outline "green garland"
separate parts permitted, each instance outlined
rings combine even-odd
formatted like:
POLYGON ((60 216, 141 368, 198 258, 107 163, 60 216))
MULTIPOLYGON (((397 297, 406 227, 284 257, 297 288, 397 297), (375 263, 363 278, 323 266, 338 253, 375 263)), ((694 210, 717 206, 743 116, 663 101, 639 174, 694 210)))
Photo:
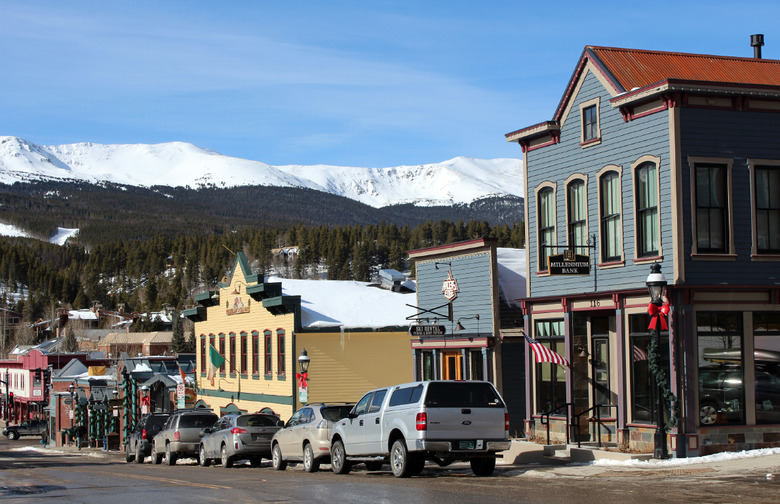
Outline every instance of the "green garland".
POLYGON ((678 417, 677 418, 678 398, 671 392, 671 388, 665 371, 660 364, 660 355, 658 352, 657 342, 655 337, 650 337, 648 348, 648 365, 658 387, 662 390, 665 402, 669 405, 670 415, 665 427, 667 432, 677 425, 678 417))

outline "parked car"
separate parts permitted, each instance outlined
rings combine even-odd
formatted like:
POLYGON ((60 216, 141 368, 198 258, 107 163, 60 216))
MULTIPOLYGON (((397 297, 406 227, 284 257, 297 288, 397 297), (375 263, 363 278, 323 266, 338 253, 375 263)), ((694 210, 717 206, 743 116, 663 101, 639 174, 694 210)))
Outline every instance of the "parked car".
POLYGON ((281 427, 283 423, 277 416, 266 414, 228 414, 221 418, 211 427, 203 428, 199 449, 199 463, 203 466, 208 466, 212 460, 219 460, 223 467, 230 468, 236 460, 249 460, 252 467, 259 467, 263 458, 271 459, 271 440, 273 436, 281 427))
POLYGON ((346 474, 355 462, 364 463, 369 470, 381 467, 382 463, 389 463, 395 477, 408 477, 421 472, 427 460, 445 466, 455 461, 469 461, 473 473, 478 476, 489 476, 494 472, 497 453, 510 448, 508 411, 503 400, 491 382, 483 381, 424 381, 377 389, 366 393, 345 418, 334 425, 331 440, 331 467, 335 473, 346 474))
MULTIPOLYGON (((699 419, 701 425, 711 425, 719 423, 739 422, 744 420, 745 410, 744 404, 745 394, 743 379, 743 368, 739 366, 722 365, 720 366, 704 367, 699 369, 699 419)), ((777 411, 780 411, 780 374, 776 366, 756 367, 755 374, 755 391, 756 417, 759 422, 768 422, 777 420, 777 411)))
POLYGON ((41 436, 47 429, 47 424, 46 420, 32 419, 30 420, 26 420, 17 425, 6 426, 1 433, 6 436, 10 440, 15 440, 22 436, 41 436))
POLYGON ((272 440, 272 462, 275 470, 285 470, 288 461, 302 462, 305 472, 314 472, 318 470, 321 463, 330 461, 330 438, 333 424, 339 420, 346 418, 355 403, 320 403, 309 404, 295 412, 282 429, 276 432, 272 440))
POLYGON ((153 413, 145 415, 141 418, 127 438, 125 446, 125 457, 127 462, 143 463, 145 458, 151 455, 153 439, 160 431, 170 416, 170 413, 153 413))
POLYGON ((200 408, 184 409, 173 412, 160 432, 153 438, 151 455, 153 464, 161 464, 164 455, 167 465, 174 465, 177 459, 183 456, 198 457, 203 428, 214 426, 219 417, 209 409, 200 408))

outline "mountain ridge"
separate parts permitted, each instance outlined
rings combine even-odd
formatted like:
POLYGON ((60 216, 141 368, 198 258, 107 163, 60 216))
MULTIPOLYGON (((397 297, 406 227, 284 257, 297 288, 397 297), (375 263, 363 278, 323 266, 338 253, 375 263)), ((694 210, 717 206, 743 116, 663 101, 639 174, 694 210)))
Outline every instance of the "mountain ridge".
POLYGON ((287 165, 273 166, 262 162, 226 156, 185 142, 172 142, 157 144, 99 144, 87 142, 54 146, 39 145, 19 137, 0 136, 0 183, 44 181, 77 181, 95 184, 108 183, 149 188, 155 186, 184 187, 190 188, 255 186, 305 188, 345 197, 376 208, 405 204, 420 206, 447 206, 467 204, 489 197, 523 197, 523 168, 521 159, 504 158, 486 160, 459 156, 443 162, 382 168, 368 168, 325 165, 287 165))

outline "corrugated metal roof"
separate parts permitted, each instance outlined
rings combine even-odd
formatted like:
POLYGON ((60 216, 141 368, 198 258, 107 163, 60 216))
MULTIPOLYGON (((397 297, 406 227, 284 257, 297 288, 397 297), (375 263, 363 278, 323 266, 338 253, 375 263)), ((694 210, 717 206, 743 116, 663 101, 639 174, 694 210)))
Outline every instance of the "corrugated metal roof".
POLYGON ((604 47, 587 46, 585 50, 591 52, 599 59, 593 63, 602 65, 626 91, 647 86, 666 80, 679 80, 712 83, 755 86, 780 86, 780 60, 776 60, 665 52, 604 47))

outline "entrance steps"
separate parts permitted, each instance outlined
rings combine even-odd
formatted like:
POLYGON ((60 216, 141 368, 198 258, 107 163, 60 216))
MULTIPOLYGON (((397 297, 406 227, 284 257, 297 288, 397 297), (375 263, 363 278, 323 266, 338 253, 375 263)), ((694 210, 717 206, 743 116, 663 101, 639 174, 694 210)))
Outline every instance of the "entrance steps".
POLYGON ((520 439, 514 439, 509 450, 502 452, 503 462, 507 464, 534 464, 555 465, 573 463, 586 463, 601 459, 626 460, 632 459, 643 460, 652 458, 652 454, 635 454, 618 452, 614 443, 602 443, 602 448, 598 447, 598 443, 589 443, 583 442, 579 448, 576 443, 566 444, 544 445, 520 439))

